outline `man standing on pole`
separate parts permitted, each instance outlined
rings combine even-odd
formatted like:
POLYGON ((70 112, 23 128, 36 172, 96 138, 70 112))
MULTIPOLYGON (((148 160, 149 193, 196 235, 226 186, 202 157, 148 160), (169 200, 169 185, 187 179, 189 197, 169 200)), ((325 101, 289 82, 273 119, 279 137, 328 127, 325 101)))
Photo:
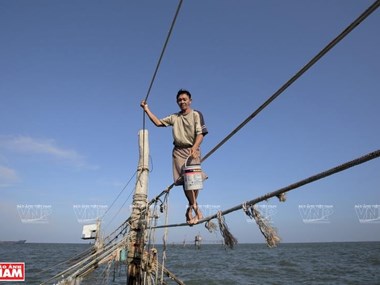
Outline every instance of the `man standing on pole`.
MULTIPOLYGON (((192 102, 191 93, 187 90, 182 89, 178 91, 176 98, 180 111, 159 120, 150 110, 146 102, 142 101, 140 105, 153 123, 158 127, 163 127, 172 126, 173 130, 174 147, 173 150, 173 176, 175 185, 184 185, 183 176, 183 169, 186 162, 192 164, 200 164, 201 160, 200 146, 204 137, 208 132, 204 122, 203 116, 201 112, 191 109, 191 104, 192 102)), ((186 190, 184 186, 184 192, 189 204, 186 213, 186 220, 189 225, 195 224, 204 217, 202 214, 197 203, 197 199, 200 189, 192 190, 186 190), (194 210, 195 216, 191 215, 194 210)), ((207 177, 203 172, 202 175, 204 181, 207 177)))

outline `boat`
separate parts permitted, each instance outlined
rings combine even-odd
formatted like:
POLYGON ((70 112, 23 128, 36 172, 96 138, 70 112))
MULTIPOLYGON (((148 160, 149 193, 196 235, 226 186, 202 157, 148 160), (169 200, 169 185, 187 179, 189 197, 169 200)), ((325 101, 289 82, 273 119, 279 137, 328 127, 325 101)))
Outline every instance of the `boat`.
POLYGON ((3 244, 8 244, 6 245, 11 244, 22 244, 26 243, 26 240, 20 240, 16 241, 0 241, 0 245, 3 244))
MULTIPOLYGON (((71 284, 78 284, 96 269, 102 266, 105 278, 111 277, 115 278, 117 269, 125 266, 127 284, 166 284, 164 277, 174 281, 181 285, 185 284, 165 267, 166 253, 167 230, 169 227, 190 226, 186 223, 168 225, 168 193, 175 185, 174 183, 148 202, 147 193, 149 166, 148 160, 149 156, 148 133, 144 127, 139 133, 139 144, 140 156, 136 174, 136 183, 132 206, 132 214, 118 228, 104 239, 99 234, 99 228, 92 225, 85 225, 82 238, 87 239, 95 239, 95 245, 79 256, 83 257, 74 264, 70 264, 66 270, 57 273, 40 285, 53 282, 58 285, 71 284), (154 245, 155 238, 151 238, 151 230, 165 228, 163 240, 162 263, 158 261, 157 249, 154 245), (154 211, 159 208, 166 217, 164 224, 157 226, 155 221, 160 217, 154 211)), ((223 211, 218 211, 217 215, 210 215, 197 223, 205 223, 208 230, 211 232, 218 227, 210 223, 212 219, 218 219, 219 230, 223 238, 223 244, 232 249, 238 242, 229 230, 223 216, 235 211, 243 209, 245 213, 251 220, 255 220, 269 247, 276 247, 280 240, 275 230, 265 218, 255 206, 258 203, 276 197, 282 202, 285 202, 285 193, 311 182, 318 180, 378 156, 380 157, 380 151, 378 151, 340 165, 300 181, 261 196, 223 211)), ((305 67, 275 93, 258 109, 254 112, 219 144, 203 157, 203 161, 209 156, 273 100, 306 70, 305 67)), ((202 238, 199 233, 194 240, 196 246, 200 246, 202 238)), ((308 67, 316 61, 315 57, 305 66, 308 67)), ((323 51, 328 51, 333 45, 329 44, 323 51)), ((187 244, 185 239, 183 245, 187 244)), ((320 52, 318 56, 324 54, 320 52)))

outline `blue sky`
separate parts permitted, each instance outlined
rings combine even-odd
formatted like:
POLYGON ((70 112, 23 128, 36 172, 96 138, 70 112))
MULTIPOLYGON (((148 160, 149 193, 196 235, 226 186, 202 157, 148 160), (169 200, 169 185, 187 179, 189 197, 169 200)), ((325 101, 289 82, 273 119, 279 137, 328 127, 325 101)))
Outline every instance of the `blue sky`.
MULTIPOLYGON (((164 1, 34 0, 1 0, 0 5, 0 123, 0 240, 26 239, 31 242, 81 242, 81 209, 109 210, 102 221, 105 234, 110 232, 129 216, 130 193, 134 190, 134 175, 138 160, 138 132, 142 127, 142 111, 138 104, 145 96, 178 2, 173 0, 164 1), (32 223, 30 219, 42 213, 47 215, 42 223, 32 223), (125 186, 120 198, 110 206, 125 186)), ((179 88, 189 89, 193 95, 193 106, 204 114, 209 133, 202 145, 203 154, 207 153, 366 9, 373 1, 336 0, 332 1, 268 1, 194 0, 184 2, 148 101, 150 107, 160 118, 176 111, 175 95, 179 88)), ((199 203, 206 214, 229 208, 375 150, 379 149, 380 65, 379 10, 369 17, 268 107, 204 162, 203 168, 209 176, 199 197, 199 203)), ((380 240, 380 163, 377 159, 291 192, 285 204, 272 199, 261 205, 285 242, 380 240), (324 222, 310 223, 312 217, 321 218, 319 209, 331 209, 324 222), (371 215, 378 219, 376 224, 367 221, 371 215), (312 209, 311 217, 301 209, 312 209)), ((155 127, 148 121, 151 162, 149 197, 153 197, 171 184, 171 130, 155 127)), ((248 220, 241 210, 225 217, 231 231, 240 242, 264 242, 256 225, 248 220)), ((202 225, 190 228, 170 228, 169 241, 191 240, 198 232, 207 240, 221 239, 219 234, 209 234, 202 225)), ((180 187, 170 193, 170 223, 184 222, 186 200, 180 187)))

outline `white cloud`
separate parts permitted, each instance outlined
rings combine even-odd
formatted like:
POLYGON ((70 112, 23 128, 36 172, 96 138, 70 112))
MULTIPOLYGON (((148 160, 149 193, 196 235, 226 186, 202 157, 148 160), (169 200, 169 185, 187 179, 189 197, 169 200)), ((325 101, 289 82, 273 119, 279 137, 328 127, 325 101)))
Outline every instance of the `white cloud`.
POLYGON ((19 181, 19 178, 15 170, 7 167, 3 166, 0 165, 0 188, 3 188, 11 186, 19 181))
POLYGON ((38 139, 26 136, 0 136, 0 147, 13 151, 20 153, 24 153, 31 154, 31 153, 38 154, 47 155, 56 159, 67 161, 80 168, 97 169, 98 167, 90 165, 86 163, 84 157, 75 151, 57 146, 56 142, 51 139, 38 139))

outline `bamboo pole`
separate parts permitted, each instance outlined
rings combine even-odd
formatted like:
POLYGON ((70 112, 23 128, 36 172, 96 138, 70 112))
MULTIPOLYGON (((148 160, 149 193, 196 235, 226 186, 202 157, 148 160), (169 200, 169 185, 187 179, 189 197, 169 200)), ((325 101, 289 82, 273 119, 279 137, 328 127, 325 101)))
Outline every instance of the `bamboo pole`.
POLYGON ((133 202, 129 234, 130 238, 129 239, 127 260, 128 268, 128 285, 137 285, 142 284, 143 277, 141 269, 144 248, 146 241, 146 232, 147 222, 146 215, 149 214, 145 210, 148 205, 147 197, 148 189, 148 181, 149 167, 148 162, 149 155, 148 132, 147 130, 139 130, 139 162, 137 172, 137 176, 135 188, 135 193, 133 197, 133 202))

